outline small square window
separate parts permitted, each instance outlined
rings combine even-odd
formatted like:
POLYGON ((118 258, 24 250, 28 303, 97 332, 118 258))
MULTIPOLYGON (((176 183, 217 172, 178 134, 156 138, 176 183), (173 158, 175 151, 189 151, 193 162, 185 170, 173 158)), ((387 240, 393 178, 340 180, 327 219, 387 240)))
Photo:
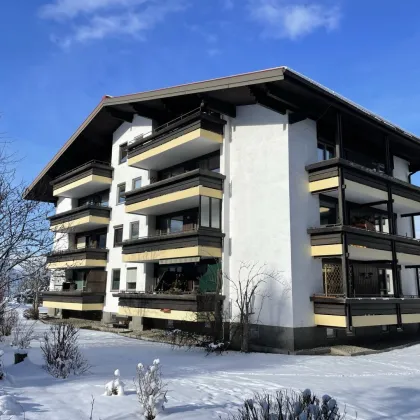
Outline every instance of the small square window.
POLYGON ((139 236, 139 222, 138 221, 130 223, 130 239, 137 239, 139 236))
POLYGON ((122 245, 123 239, 123 227, 121 226, 114 228, 114 247, 117 247, 122 245))
POLYGON ((172 320, 167 320, 167 328, 171 328, 170 329, 174 328, 174 321, 172 320))
POLYGON ((121 164, 126 162, 127 161, 128 153, 128 146, 126 142, 125 144, 121 145, 119 151, 119 163, 121 164))
POLYGON ((336 338, 337 334, 337 333, 336 329, 331 328, 327 328, 326 330, 327 336, 327 338, 336 338))
POLYGON ((142 177, 139 177, 132 180, 132 189, 134 190, 140 188, 141 188, 142 184, 142 177))
POLYGON ((125 202, 125 183, 117 186, 117 204, 121 204, 125 202))
POLYGON ((113 270, 112 271, 112 289, 110 290, 119 290, 120 286, 120 269, 115 269, 113 270))
POLYGON ((381 331, 384 333, 388 333, 390 331, 389 326, 390 325, 381 325, 381 331))

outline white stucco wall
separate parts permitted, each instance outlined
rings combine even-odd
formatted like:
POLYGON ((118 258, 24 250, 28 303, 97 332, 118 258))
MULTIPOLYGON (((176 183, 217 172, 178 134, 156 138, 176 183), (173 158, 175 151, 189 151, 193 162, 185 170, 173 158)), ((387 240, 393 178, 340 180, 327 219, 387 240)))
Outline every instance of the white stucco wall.
POLYGON ((128 166, 127 162, 119 164, 119 156, 120 146, 125 143, 132 141, 134 137, 140 134, 149 132, 152 128, 152 121, 136 115, 132 124, 124 123, 114 132, 113 139, 111 164, 114 169, 111 187, 109 204, 112 209, 111 218, 107 239, 108 256, 107 273, 107 289, 106 300, 104 310, 106 312, 118 312, 118 298, 113 297, 111 290, 113 269, 121 269, 120 290, 126 290, 126 278, 127 268, 133 267, 137 267, 137 290, 142 291, 145 289, 146 274, 145 264, 125 263, 122 262, 122 247, 114 247, 114 226, 123 225, 123 240, 129 239, 129 233, 130 223, 136 221, 140 221, 139 232, 140 237, 148 235, 147 221, 145 216, 136 215, 125 213, 125 208, 124 204, 117 204, 117 186, 122 183, 126 183, 126 191, 132 190, 132 180, 141 176, 143 185, 149 184, 149 178, 148 171, 128 166))
POLYGON ((323 292, 322 273, 322 264, 320 259, 316 259, 311 256, 310 236, 307 232, 307 228, 319 226, 320 221, 319 210, 319 196, 310 194, 308 176, 304 166, 317 161, 317 127, 315 121, 307 119, 289 126, 289 188, 290 204, 292 272, 293 284, 292 288, 293 308, 293 327, 305 327, 314 325, 313 304, 310 300, 310 296, 315 293, 323 292))
MULTIPOLYGON (((224 155, 228 156, 230 164, 231 194, 229 205, 229 221, 224 220, 224 227, 228 226, 232 246, 228 263, 228 274, 237 281, 240 262, 266 264, 267 270, 278 270, 281 274, 281 281, 269 281, 261 292, 271 295, 261 304, 260 298, 255 299, 254 310, 259 314, 259 322, 264 325, 279 326, 293 326, 291 283, 291 252, 289 171, 288 132, 287 117, 257 105, 237 107, 237 117, 232 122, 231 142, 228 150, 224 144, 224 155)), ((235 291, 231 284, 229 297, 232 303, 235 299, 235 291)), ((239 313, 233 303, 232 308, 233 319, 239 313)), ((224 203, 225 216, 227 207, 224 203)), ((226 268, 226 254, 224 263, 226 268)))

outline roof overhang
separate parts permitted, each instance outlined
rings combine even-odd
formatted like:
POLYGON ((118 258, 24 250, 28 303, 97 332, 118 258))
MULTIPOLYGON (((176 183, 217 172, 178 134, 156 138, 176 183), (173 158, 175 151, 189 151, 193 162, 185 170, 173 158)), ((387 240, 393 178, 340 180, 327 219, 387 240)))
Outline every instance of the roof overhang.
POLYGON ((51 180, 63 173, 91 159, 106 160, 110 158, 113 132, 125 121, 130 122, 136 114, 152 120, 158 125, 169 121, 174 118, 199 106, 202 101, 206 101, 209 107, 225 115, 235 116, 237 106, 259 103, 264 106, 284 114, 289 111, 296 115, 297 122, 301 118, 326 118, 326 114, 332 110, 339 109, 356 117, 382 131, 400 144, 407 152, 405 157, 412 163, 412 167, 420 166, 420 159, 414 163, 412 156, 420 156, 420 139, 295 71, 284 67, 248 73, 117 97, 105 96, 94 110, 46 166, 27 189, 24 198, 54 202, 50 184, 51 180))

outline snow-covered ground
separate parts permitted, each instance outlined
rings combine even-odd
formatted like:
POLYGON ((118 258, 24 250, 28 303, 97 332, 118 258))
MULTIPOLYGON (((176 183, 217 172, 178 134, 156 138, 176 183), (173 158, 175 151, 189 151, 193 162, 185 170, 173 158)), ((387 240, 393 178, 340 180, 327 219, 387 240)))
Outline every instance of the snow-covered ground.
MULTIPOLYGON (((357 419, 420 419, 420 346, 370 356, 350 357, 316 356, 297 356, 229 353, 221 356, 213 355, 207 356, 200 350, 172 350, 170 346, 131 339, 108 333, 84 330, 79 333, 82 351, 92 365, 90 374, 63 380, 53 379, 42 368, 43 362, 38 342, 34 342, 27 361, 18 365, 13 365, 13 350, 3 346, 5 353, 4 359, 7 376, 0 384, 8 395, 14 396, 16 402, 26 411, 26 420, 89 420, 91 397, 95 398, 94 420, 123 420, 140 419, 137 400, 132 380, 138 363, 150 364, 156 358, 160 359, 168 386, 168 402, 163 417, 173 420, 188 420, 217 419, 219 415, 236 409, 243 399, 252 396, 254 391, 274 391, 281 388, 310 389, 320 395, 327 393, 338 399, 340 408, 347 407, 348 418, 353 418, 357 411, 357 419), (113 378, 113 371, 118 368, 121 373, 121 378, 126 384, 126 396, 104 397, 104 385, 113 378)), ((38 321, 36 331, 39 337, 48 326, 38 321)), ((0 415, 1 420, 11 417, 0 415)), ((0 404, 3 397, 0 391, 0 404)))

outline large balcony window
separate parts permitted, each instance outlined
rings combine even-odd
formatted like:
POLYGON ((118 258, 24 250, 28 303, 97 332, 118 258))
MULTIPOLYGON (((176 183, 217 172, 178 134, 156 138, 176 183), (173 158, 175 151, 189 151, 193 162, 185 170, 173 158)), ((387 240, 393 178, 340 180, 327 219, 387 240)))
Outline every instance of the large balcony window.
POLYGON ((87 205, 91 205, 104 207, 108 207, 109 205, 109 191, 103 191, 84 197, 78 199, 78 207, 87 205))
POLYGON ((335 150, 334 146, 325 142, 319 141, 318 140, 317 149, 317 153, 318 161, 322 161, 334 158, 335 156, 335 150))
POLYGON ((84 248, 95 249, 106 249, 106 234, 107 236, 106 230, 102 232, 98 232, 86 233, 76 234, 75 236, 74 249, 80 249, 84 248))
POLYGON ((216 152, 199 158, 184 162, 183 163, 157 172, 157 176, 150 181, 154 182, 159 181, 171 178, 175 176, 179 175, 198 169, 207 170, 213 172, 220 173, 220 152, 218 151, 216 152))

